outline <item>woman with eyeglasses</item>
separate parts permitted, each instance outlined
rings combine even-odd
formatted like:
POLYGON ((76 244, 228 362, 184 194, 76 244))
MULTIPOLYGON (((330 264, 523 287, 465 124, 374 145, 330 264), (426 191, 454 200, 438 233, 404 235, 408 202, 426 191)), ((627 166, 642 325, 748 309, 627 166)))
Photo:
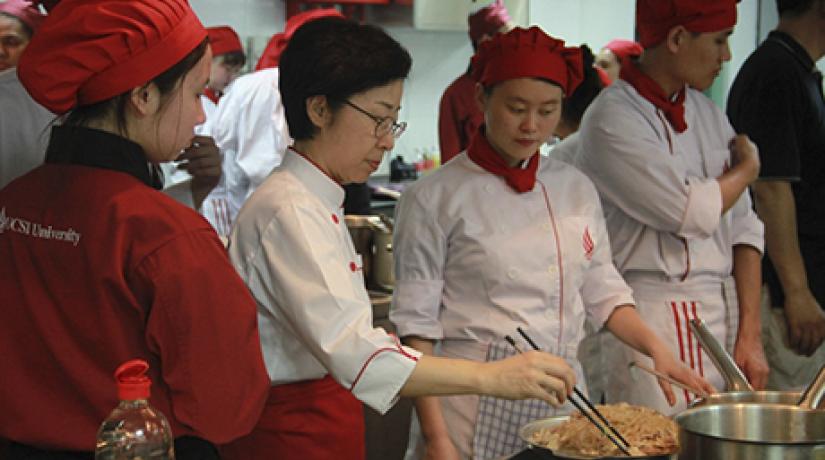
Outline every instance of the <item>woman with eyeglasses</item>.
POLYGON ((229 245, 230 257, 258 303, 259 328, 265 360, 272 385, 268 403, 255 431, 224 449, 225 459, 269 458, 288 459, 363 459, 365 455, 362 403, 384 414, 402 396, 482 393, 510 399, 537 398, 557 406, 572 390, 574 379, 571 367, 549 354, 533 352, 496 363, 482 363, 425 356, 405 346, 382 329, 373 329, 371 309, 360 262, 346 227, 341 206, 344 197, 343 184, 367 180, 406 125, 397 121, 404 81, 412 64, 408 53, 381 29, 336 18, 323 18, 304 25, 296 32, 280 60, 280 88, 290 133, 295 140, 280 165, 255 192, 241 211, 229 245))

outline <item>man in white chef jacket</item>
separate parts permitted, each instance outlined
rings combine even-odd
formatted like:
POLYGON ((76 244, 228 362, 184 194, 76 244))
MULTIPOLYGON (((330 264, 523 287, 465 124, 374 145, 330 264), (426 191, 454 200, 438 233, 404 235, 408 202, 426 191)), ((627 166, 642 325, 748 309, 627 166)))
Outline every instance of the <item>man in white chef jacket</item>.
MULTIPOLYGON (((603 203, 615 263, 633 290, 641 316, 666 340, 679 358, 721 390, 724 382, 688 327, 689 319, 702 318, 718 341, 726 345, 755 388, 764 387, 768 369, 762 349, 759 312, 761 255, 763 248, 763 226, 752 210, 747 188, 759 171, 758 152, 746 136, 736 136, 724 113, 699 91, 709 87, 730 55, 727 40, 736 21, 736 0, 637 0, 637 25, 644 54, 622 66, 620 78, 599 95, 583 118, 577 166, 594 181, 603 203), (738 300, 725 292, 723 284, 733 272, 738 300)), ((626 401, 650 406, 668 414, 683 409, 692 395, 682 391, 677 406, 671 409, 656 388, 656 379, 628 369, 630 361, 648 362, 646 358, 619 344, 605 348, 616 355, 609 358, 607 401, 626 401)))

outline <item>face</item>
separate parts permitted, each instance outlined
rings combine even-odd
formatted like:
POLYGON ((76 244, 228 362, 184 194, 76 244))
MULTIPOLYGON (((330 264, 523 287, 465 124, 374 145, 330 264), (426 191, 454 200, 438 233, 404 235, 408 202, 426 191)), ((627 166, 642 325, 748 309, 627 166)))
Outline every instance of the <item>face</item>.
MULTIPOLYGON (((335 148, 324 161, 328 174, 342 184, 365 182, 368 178, 379 166, 385 154, 394 147, 395 139, 391 133, 376 138, 376 121, 348 105, 344 104, 334 113, 332 121, 328 125, 321 127, 321 135, 330 141, 335 148)), ((397 122, 403 90, 403 81, 397 80, 387 85, 374 88, 352 96, 347 100, 378 118, 388 117, 397 122)))
POLYGON ((510 166, 514 166, 529 158, 538 151, 540 145, 550 137, 558 124, 561 115, 562 91, 560 87, 549 82, 532 78, 520 78, 497 83, 489 95, 484 94, 483 89, 477 86, 477 96, 482 106, 485 115, 486 133, 488 140, 495 150, 504 157, 510 166))
POLYGON ((154 163, 173 161, 180 154, 181 150, 190 145, 194 136, 194 126, 204 123, 205 119, 200 97, 208 80, 212 52, 208 51, 167 96, 164 101, 153 106, 153 110, 147 118, 147 126, 151 127, 151 133, 145 137, 145 142, 141 143, 149 160, 154 163))
POLYGON ((29 42, 29 38, 24 31, 22 25, 19 20, 0 14, 0 71, 16 66, 19 58, 21 54, 29 42))
POLYGON ((612 51, 606 48, 602 48, 595 60, 595 65, 602 68, 608 75, 611 81, 615 81, 619 76, 621 66, 617 57, 612 51))
POLYGON ((239 74, 241 70, 241 66, 231 66, 223 62, 222 56, 218 56, 213 59, 210 71, 209 83, 209 87, 217 91, 222 92, 239 74))
POLYGON ((677 71, 680 77, 690 86, 701 91, 709 88, 722 69, 722 64, 732 58, 727 38, 732 34, 733 28, 716 32, 694 34, 686 31, 682 37, 682 41, 676 53, 679 58, 677 71))

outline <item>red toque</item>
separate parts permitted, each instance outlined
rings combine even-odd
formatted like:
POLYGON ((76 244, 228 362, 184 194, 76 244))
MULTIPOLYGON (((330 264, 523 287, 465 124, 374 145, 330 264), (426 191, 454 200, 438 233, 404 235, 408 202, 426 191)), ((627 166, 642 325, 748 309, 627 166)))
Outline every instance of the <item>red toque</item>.
POLYGON ((45 17, 32 2, 25 0, 0 0, 0 13, 5 13, 15 17, 25 24, 34 31, 38 29, 45 17))
POLYGON ((668 33, 672 28, 680 25, 685 27, 688 31, 699 33, 720 31, 734 26, 737 18, 736 4, 739 0, 637 0, 636 9, 636 23, 641 45, 645 48, 650 48, 664 41, 668 33))
POLYGON ((337 9, 331 8, 321 8, 306 11, 293 16, 288 19, 286 23, 284 32, 273 35, 269 41, 258 62, 255 69, 256 71, 268 68, 277 67, 279 62, 280 56, 283 52, 292 36, 298 28, 310 21, 326 17, 334 17, 345 18, 337 9))
POLYGON ((617 58, 620 63, 629 58, 642 56, 643 50, 641 45, 634 41, 622 39, 613 39, 605 45, 605 48, 611 51, 617 58))
POLYGON ((494 3, 479 10, 468 17, 469 35, 472 42, 476 43, 486 34, 492 36, 499 32, 502 27, 509 23, 511 19, 506 8, 501 0, 496 0, 494 3))
POLYGON ((565 47, 563 41, 549 36, 536 26, 529 29, 517 28, 504 34, 498 34, 492 39, 481 43, 471 63, 473 79, 484 86, 489 86, 502 81, 525 77, 541 78, 549 80, 559 85, 569 97, 583 79, 583 61, 580 47, 565 47))
POLYGON ((109 99, 148 82, 180 61, 197 47, 208 35, 186 0, 62 0, 54 9, 24 51, 18 63, 19 78, 34 99, 54 113, 63 114, 78 106, 84 106, 109 99))
POLYGON ((206 29, 208 34, 213 55, 214 56, 218 56, 232 52, 243 52, 243 47, 237 33, 230 26, 218 26, 214 27, 210 27, 206 29))

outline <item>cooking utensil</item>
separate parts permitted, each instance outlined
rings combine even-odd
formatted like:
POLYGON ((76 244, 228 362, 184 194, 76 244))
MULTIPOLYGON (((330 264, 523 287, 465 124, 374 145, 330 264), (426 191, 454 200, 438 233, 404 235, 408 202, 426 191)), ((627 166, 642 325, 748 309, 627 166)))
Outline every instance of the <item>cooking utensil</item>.
POLYGON ((707 398, 708 394, 704 391, 700 389, 696 389, 682 383, 666 375, 638 362, 634 361, 629 364, 629 367, 636 367, 651 374, 655 376, 663 379, 676 386, 680 388, 696 395, 703 398, 707 398))
MULTIPOLYGON (((604 426, 596 421, 576 400, 570 397, 569 400, 575 407, 615 445, 627 456, 631 456, 630 452, 626 449, 631 446, 627 441, 612 425, 596 408, 583 393, 574 386, 574 392, 601 421, 603 422, 604 426), (605 427, 617 437, 615 439, 605 428, 605 427)), ((540 351, 540 347, 531 339, 521 327, 516 327, 519 333, 536 351, 540 351)), ((519 352, 522 352, 513 339, 509 335, 504 338, 519 352)))
POLYGON ((689 327, 709 356, 725 381, 726 386, 725 391, 755 391, 730 355, 715 338, 705 324, 699 319, 693 319, 689 321, 689 327))
POLYGON ((552 452, 554 457, 566 459, 575 459, 579 460, 584 459, 616 460, 635 459, 658 460, 663 460, 676 459, 675 455, 658 455, 636 456, 622 456, 618 457, 612 456, 597 457, 591 456, 585 456, 575 452, 568 451, 561 449, 550 449, 534 440, 536 435, 543 430, 554 428, 569 420, 570 416, 556 416, 538 420, 529 423, 523 426, 519 431, 519 436, 522 440, 533 448, 540 449, 552 452))
POLYGON ((825 408, 822 403, 825 402, 825 365, 823 365, 817 375, 805 391, 799 401, 798 405, 803 408, 808 409, 825 408))
POLYGON ((792 406, 776 404, 722 404, 691 408, 676 416, 675 420, 680 426, 680 460, 725 460, 821 460, 825 459, 825 411, 814 411, 792 406))

